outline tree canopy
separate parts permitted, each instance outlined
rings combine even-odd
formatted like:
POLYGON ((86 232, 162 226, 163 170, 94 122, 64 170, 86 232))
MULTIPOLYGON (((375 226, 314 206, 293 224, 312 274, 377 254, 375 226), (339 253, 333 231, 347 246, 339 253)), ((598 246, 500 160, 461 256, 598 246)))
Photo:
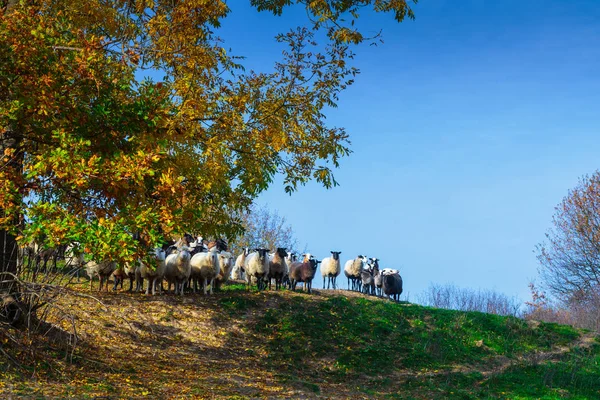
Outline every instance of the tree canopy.
POLYGON ((280 172, 289 193, 313 178, 328 188, 337 184, 331 172, 350 151, 348 136, 342 127, 330 127, 325 120, 326 108, 335 106, 340 92, 350 85, 358 71, 351 64, 353 46, 367 40, 353 23, 363 9, 393 14, 397 22, 414 15, 406 0, 251 0, 252 7, 281 16, 294 4, 306 7, 306 25, 292 28, 274 38, 287 49, 269 72, 246 71, 241 58, 227 52, 217 33, 233 4, 222 0, 138 1, 112 0, 6 0, 0 3, 0 129, 3 162, 0 171, 0 228, 27 240, 43 238, 49 246, 77 240, 100 258, 134 259, 140 251, 161 241, 164 236, 196 231, 205 235, 239 236, 243 227, 239 217, 280 172), (159 70, 166 76, 162 81, 136 81, 136 72, 146 69, 159 70), (132 239, 133 232, 140 233, 143 246, 132 239))

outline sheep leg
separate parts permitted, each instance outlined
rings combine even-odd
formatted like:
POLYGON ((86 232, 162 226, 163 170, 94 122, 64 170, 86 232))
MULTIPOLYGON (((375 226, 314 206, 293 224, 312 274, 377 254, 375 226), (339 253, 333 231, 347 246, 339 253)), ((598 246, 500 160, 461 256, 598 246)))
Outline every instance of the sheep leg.
POLYGON ((153 286, 154 282, 154 278, 150 278, 149 276, 148 281, 148 283, 147 288, 145 292, 146 295, 149 295, 151 290, 154 295, 154 290, 153 286))
POLYGON ((332 277, 333 283, 333 289, 336 290, 337 288, 336 282, 337 278, 338 277, 332 277))
POLYGON ((211 279, 210 284, 210 295, 214 294, 213 293, 214 279, 215 278, 211 279))
POLYGON ((203 291, 205 296, 207 295, 207 294, 208 279, 204 277, 204 289, 203 291))

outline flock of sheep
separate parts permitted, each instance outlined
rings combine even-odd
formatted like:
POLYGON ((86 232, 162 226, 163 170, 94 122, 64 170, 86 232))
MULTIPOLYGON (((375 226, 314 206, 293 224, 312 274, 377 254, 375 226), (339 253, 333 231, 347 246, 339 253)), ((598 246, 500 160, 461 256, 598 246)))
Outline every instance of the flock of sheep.
MULTIPOLYGON (((146 280, 146 294, 155 294, 163 290, 163 282, 166 282, 168 292, 173 286, 173 293, 183 295, 186 288, 196 293, 200 286, 205 294, 212 294, 214 286, 219 286, 231 279, 244 280, 248 287, 255 283, 260 291, 275 284, 275 291, 284 286, 294 291, 298 283, 303 283, 305 290, 311 293, 312 285, 319 264, 321 264, 321 274, 323 278, 323 287, 337 289, 336 281, 341 272, 340 251, 331 251, 331 256, 318 261, 311 253, 303 254, 300 261, 295 253, 288 253, 285 248, 278 248, 271 254, 269 249, 259 248, 252 250, 245 248, 237 258, 228 250, 226 241, 219 240, 207 243, 200 238, 194 238, 190 235, 186 235, 175 243, 155 249, 150 258, 152 267, 140 260, 135 265, 129 264, 118 266, 116 262, 84 262, 83 254, 77 254, 71 249, 67 249, 64 260, 74 268, 85 267, 90 280, 90 290, 94 277, 98 277, 100 282, 99 291, 105 285, 107 290, 110 276, 114 279, 114 291, 127 277, 130 281, 130 292, 136 282, 136 291, 142 291, 146 280)), ((402 279, 398 271, 393 269, 379 269, 379 259, 360 255, 344 263, 344 273, 348 280, 348 289, 371 295, 384 296, 398 301, 403 289, 402 279)))

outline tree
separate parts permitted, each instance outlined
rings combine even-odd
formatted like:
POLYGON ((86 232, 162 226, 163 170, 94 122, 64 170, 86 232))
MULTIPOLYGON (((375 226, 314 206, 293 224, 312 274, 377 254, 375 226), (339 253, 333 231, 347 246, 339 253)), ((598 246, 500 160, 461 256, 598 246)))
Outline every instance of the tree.
POLYGON ((574 303, 582 304, 589 300, 589 296, 597 296, 600 288, 600 170, 589 176, 583 177, 575 188, 569 191, 567 195, 555 209, 555 213, 552 221, 553 226, 546 234, 546 242, 538 244, 536 248, 538 260, 540 264, 540 274, 546 289, 565 305, 574 303))
MULTIPOLYGON (((350 84, 358 71, 349 64, 353 55, 350 47, 367 40, 354 26, 359 11, 367 6, 377 12, 392 12, 397 22, 414 15, 405 0, 295 1, 307 8, 307 24, 275 37, 286 50, 271 72, 246 72, 239 58, 228 53, 216 33, 230 9, 224 0, 126 0, 5 0, 0 2, 0 131, 3 162, 0 174, 0 228, 4 241, 0 272, 16 272, 15 238, 23 242, 35 239, 49 246, 76 240, 99 259, 133 260, 168 236, 191 232, 232 237, 242 233, 241 220, 232 217, 247 209, 255 197, 272 183, 275 174, 282 173, 286 192, 292 192, 312 178, 328 188, 337 184, 330 169, 338 166, 339 159, 349 154, 349 138, 343 128, 326 126, 325 109, 335 106, 339 94, 350 84), (163 71, 165 78, 160 82, 135 80, 135 72, 147 69, 163 71), (316 36, 325 41, 318 45, 316 36)), ((293 2, 289 0, 250 0, 256 10, 281 15, 293 2)))
POLYGON ((292 227, 287 222, 285 217, 279 215, 277 211, 272 211, 266 205, 261 207, 254 205, 250 207, 249 211, 242 216, 244 232, 233 244, 232 248, 237 255, 242 247, 248 247, 252 249, 259 247, 267 248, 273 251, 278 247, 285 247, 289 252, 298 250, 298 241, 294 234, 292 227))

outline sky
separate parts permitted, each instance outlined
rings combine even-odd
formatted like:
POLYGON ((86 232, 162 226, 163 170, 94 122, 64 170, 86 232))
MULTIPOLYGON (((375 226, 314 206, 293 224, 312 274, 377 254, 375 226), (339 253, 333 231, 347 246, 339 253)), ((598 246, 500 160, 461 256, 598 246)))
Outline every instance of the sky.
MULTIPOLYGON (((396 23, 391 15, 365 13, 358 24, 369 32, 383 31, 383 45, 357 47, 355 64, 361 71, 354 85, 342 94, 337 109, 328 110, 328 124, 345 127, 350 136, 352 153, 334 173, 341 186, 328 190, 312 182, 289 197, 279 180, 257 200, 278 211, 292 226, 300 243, 320 259, 329 255, 331 250, 341 251, 342 263, 360 253, 379 258, 381 267, 400 269, 408 299, 414 301, 432 283, 496 291, 525 300, 529 298, 528 283, 538 276, 534 249, 550 227, 554 208, 582 176, 598 170, 598 128, 600 124, 600 3, 596 0, 495 1, 469 0, 422 0, 413 7, 417 19, 396 23)), ((304 14, 293 9, 279 17, 253 11, 246 1, 229 1, 232 11, 219 33, 233 53, 246 56, 245 64, 258 70, 269 70, 281 51, 273 39, 276 33, 306 22, 304 14)), ((321 287, 320 275, 314 287, 321 287)))

